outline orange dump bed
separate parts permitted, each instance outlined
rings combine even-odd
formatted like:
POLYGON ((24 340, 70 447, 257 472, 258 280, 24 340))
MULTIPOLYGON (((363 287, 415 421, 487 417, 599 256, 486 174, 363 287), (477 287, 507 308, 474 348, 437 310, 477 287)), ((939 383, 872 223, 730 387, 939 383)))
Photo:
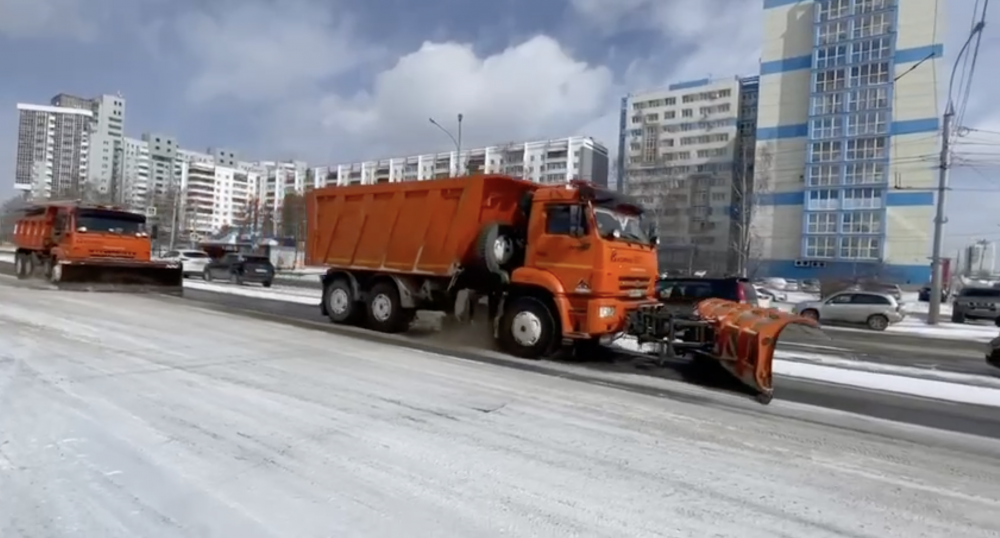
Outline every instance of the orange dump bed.
POLYGON ((478 235, 484 224, 490 222, 513 223, 519 214, 518 205, 524 194, 537 188, 536 184, 507 176, 480 175, 467 177, 358 186, 328 187, 309 192, 307 200, 307 241, 305 252, 307 265, 430 275, 451 276, 459 266, 470 262, 478 235))

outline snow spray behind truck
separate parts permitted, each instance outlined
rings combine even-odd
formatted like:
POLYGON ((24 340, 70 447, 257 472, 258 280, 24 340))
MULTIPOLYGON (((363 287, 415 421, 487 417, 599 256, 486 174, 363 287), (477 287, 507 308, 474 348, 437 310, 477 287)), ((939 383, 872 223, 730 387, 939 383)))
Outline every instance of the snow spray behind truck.
POLYGON ((453 313, 460 290, 487 297, 496 340, 503 351, 520 358, 543 358, 565 345, 590 346, 626 333, 642 343, 656 343, 662 356, 711 357, 769 402, 772 392, 771 362, 778 333, 791 322, 815 326, 811 320, 727 301, 706 300, 683 312, 665 309, 655 296, 658 239, 647 215, 634 199, 587 182, 575 181, 559 186, 543 185, 501 175, 478 175, 469 177, 319 188, 307 194, 306 265, 325 266, 321 309, 334 323, 360 325, 383 332, 405 332, 419 309, 453 313))
POLYGON ((15 255, 15 272, 19 279, 40 277, 62 288, 114 291, 155 291, 181 294, 183 288, 182 269, 179 264, 151 260, 151 239, 145 228, 146 219, 144 215, 111 206, 89 204, 78 201, 51 201, 25 207, 15 226, 14 240, 17 248, 15 255))

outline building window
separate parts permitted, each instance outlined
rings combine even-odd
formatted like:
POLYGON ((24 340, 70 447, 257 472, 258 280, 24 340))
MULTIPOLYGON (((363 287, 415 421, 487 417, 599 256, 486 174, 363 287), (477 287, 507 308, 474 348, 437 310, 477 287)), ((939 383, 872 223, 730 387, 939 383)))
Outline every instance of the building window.
POLYGON ((855 13, 857 14, 870 13, 874 11, 878 11, 888 9, 894 5, 894 0, 855 0, 855 13))
POLYGON ((846 166, 844 181, 844 185, 880 184, 885 182, 885 163, 869 162, 867 163, 851 163, 846 166))
MULTIPOLYGON (((846 88, 845 73, 845 69, 833 69, 831 70, 817 72, 815 76, 815 92, 822 93, 840 90, 846 88)), ((852 81, 853 79, 853 71, 859 68, 852 68, 852 81)))
POLYGON ((815 67, 819 69, 829 68, 844 65, 847 61, 848 53, 846 45, 835 45, 816 50, 815 67))
POLYGON ((820 26, 818 33, 818 45, 820 46, 832 44, 848 40, 850 36, 848 28, 848 23, 845 21, 835 21, 826 23, 820 26))
POLYGON ((888 34, 891 28, 891 19, 889 13, 876 13, 858 18, 854 23, 853 34, 853 39, 861 39, 869 37, 875 37, 888 34))
POLYGON ((818 16, 820 22, 842 18, 850 15, 851 0, 827 0, 819 3, 819 12, 818 16))
POLYGON ((866 88, 850 92, 848 96, 848 112, 864 111, 885 108, 889 108, 888 87, 877 87, 875 88, 866 88))
POLYGON ((834 189, 823 189, 819 190, 809 191, 807 201, 807 210, 836 210, 839 206, 839 192, 834 189))
POLYGON ((841 169, 841 165, 830 165, 813 165, 809 167, 808 184, 811 187, 834 186, 840 184, 841 169))
POLYGON ((888 112, 867 112, 852 115, 848 117, 847 128, 847 136, 878 135, 886 134, 888 127, 888 112))
POLYGON ((807 228, 806 232, 809 234, 832 234, 837 233, 838 225, 837 227, 838 215, 832 212, 823 212, 819 213, 810 213, 807 217, 807 228))
POLYGON ((837 238, 833 237, 828 237, 821 236, 817 237, 806 237, 806 258, 835 258, 837 250, 837 238))
POLYGON ((841 141, 825 141, 821 142, 815 142, 811 144, 810 152, 811 162, 817 163, 826 162, 841 161, 843 153, 841 141))
POLYGON ((841 228, 841 232, 845 234, 878 234, 882 233, 883 216, 882 212, 864 211, 851 211, 843 214, 843 220, 841 228))
POLYGON ((871 138, 863 138, 846 141, 846 160, 869 160, 886 158, 887 137, 873 137, 871 138))
POLYGON ((881 239, 876 237, 846 237, 842 239, 840 251, 840 257, 850 259, 862 259, 871 260, 880 258, 881 250, 881 239))
POLYGON ((890 82, 889 71, 889 64, 886 62, 878 62, 880 63, 868 64, 850 68, 850 81, 851 87, 873 86, 874 85, 886 84, 890 82))
POLYGON ((852 63, 863 63, 881 60, 889 58, 891 49, 888 36, 880 38, 857 42, 852 45, 851 60, 852 63))
POLYGON ((811 124, 811 139, 821 139, 838 138, 842 137, 844 132, 843 125, 843 118, 839 116, 812 119, 811 124))
POLYGON ((839 93, 831 93, 829 94, 820 95, 812 97, 812 115, 817 116, 841 113, 844 112, 843 94, 839 93))
POLYGON ((842 207, 846 210, 867 209, 878 209, 882 207, 883 189, 879 188, 853 188, 844 190, 843 195, 842 207))

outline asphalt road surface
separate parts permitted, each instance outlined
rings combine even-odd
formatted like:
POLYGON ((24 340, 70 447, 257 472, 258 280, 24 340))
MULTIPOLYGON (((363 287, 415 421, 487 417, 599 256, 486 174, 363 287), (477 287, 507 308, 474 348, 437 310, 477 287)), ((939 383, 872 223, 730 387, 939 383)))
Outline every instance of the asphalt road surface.
MULTIPOLYGON (((792 328, 782 335, 781 348, 803 352, 827 353, 829 348, 837 348, 844 358, 894 365, 986 376, 999 376, 1000 370, 986 364, 984 358, 984 343, 967 340, 935 338, 895 333, 883 333, 835 328, 824 329, 824 334, 809 333, 792 328)), ((304 289, 318 289, 317 278, 286 278, 276 282, 277 286, 304 289)), ((13 274, 13 264, 0 262, 0 274, 13 274)), ((229 284, 212 282, 218 285, 229 284)))
POLYGON ((210 303, 148 295, 82 293, 24 288, 8 277, 0 285, 0 536, 14 538, 89 536, 111 538, 196 536, 241 537, 478 537, 761 537, 786 536, 880 538, 995 536, 1000 493, 1000 454, 996 440, 898 424, 777 400, 770 406, 665 380, 656 391, 631 390, 627 385, 529 371, 483 360, 469 360, 301 326, 224 312, 210 303))

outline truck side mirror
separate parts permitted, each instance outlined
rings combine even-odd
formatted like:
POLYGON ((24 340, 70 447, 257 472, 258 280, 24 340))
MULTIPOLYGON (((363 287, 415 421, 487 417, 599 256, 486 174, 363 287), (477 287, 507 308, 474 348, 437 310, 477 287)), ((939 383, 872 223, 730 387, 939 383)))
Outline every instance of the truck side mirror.
POLYGON ((569 214, 570 224, 570 235, 573 237, 579 237, 583 235, 582 216, 581 206, 575 204, 570 206, 569 214))

